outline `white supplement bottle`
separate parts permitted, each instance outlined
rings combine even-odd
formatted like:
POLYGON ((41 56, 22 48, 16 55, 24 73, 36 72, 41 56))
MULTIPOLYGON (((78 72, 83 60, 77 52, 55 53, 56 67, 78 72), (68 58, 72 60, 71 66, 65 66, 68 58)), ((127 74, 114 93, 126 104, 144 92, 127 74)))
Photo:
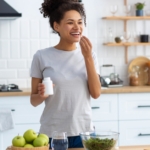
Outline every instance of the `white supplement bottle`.
POLYGON ((51 79, 49 78, 51 77, 45 77, 43 81, 42 82, 45 86, 45 91, 44 95, 53 95, 53 83, 51 79))

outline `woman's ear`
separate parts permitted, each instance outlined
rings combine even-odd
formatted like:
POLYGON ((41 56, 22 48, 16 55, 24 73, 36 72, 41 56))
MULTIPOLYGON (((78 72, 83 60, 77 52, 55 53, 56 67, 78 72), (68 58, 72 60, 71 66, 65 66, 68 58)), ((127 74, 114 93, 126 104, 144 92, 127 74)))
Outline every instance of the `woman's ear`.
POLYGON ((58 31, 58 23, 56 22, 54 22, 54 29, 57 33, 58 31))

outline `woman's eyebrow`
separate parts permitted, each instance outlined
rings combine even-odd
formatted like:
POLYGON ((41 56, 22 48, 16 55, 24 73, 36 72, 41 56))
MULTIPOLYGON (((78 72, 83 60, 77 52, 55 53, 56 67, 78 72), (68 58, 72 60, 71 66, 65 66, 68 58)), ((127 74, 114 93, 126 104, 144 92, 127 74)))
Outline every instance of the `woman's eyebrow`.
MULTIPOLYGON (((67 21, 75 21, 72 19, 67 19, 67 21)), ((81 21, 83 19, 78 19, 78 21, 81 21)))

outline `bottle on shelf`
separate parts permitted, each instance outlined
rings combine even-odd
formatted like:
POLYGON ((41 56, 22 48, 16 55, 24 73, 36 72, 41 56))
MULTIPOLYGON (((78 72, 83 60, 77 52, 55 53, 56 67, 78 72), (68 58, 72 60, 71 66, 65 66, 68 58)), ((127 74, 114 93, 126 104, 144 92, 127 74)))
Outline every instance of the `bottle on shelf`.
POLYGON ((113 29, 109 28, 108 35, 108 43, 113 43, 114 41, 112 30, 113 29))

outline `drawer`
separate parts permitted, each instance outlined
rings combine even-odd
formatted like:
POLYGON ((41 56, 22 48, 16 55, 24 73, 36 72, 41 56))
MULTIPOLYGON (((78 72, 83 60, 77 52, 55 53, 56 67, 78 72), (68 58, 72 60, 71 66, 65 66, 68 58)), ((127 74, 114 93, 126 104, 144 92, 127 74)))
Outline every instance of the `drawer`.
POLYGON ((111 131, 118 132, 118 122, 116 121, 109 121, 101 122, 103 121, 95 122, 97 121, 93 122, 93 124, 95 128, 96 131, 111 131))
POLYGON ((6 108, 12 110, 12 112, 15 124, 26 123, 38 123, 40 122, 40 118, 44 108, 44 103, 36 107, 33 107, 30 103, 30 97, 28 96, 19 96, 17 97, 0 97, 0 109, 2 108, 6 108))
POLYGON ((118 107, 117 98, 117 94, 103 94, 96 100, 92 100, 92 105, 91 103, 92 111, 92 120, 95 121, 103 121, 118 120, 118 107))
POLYGON ((120 134, 119 143, 120 146, 135 145, 149 145, 150 143, 150 121, 146 121, 140 120, 142 121, 119 121, 119 130, 120 134))
POLYGON ((135 119, 133 120, 144 119, 150 119, 150 94, 148 93, 137 93, 133 94, 119 94, 119 120, 131 120, 135 119))

